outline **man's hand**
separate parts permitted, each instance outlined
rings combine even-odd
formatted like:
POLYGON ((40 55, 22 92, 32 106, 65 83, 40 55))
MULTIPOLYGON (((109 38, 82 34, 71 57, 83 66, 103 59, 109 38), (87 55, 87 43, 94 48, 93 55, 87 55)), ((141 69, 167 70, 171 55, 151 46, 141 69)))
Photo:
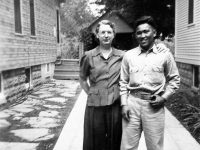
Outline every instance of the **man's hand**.
POLYGON ((130 111, 128 106, 127 105, 123 105, 122 108, 122 115, 123 119, 125 119, 127 121, 131 120, 130 119, 130 111))
POLYGON ((163 107, 165 102, 166 102, 166 99, 158 95, 154 95, 152 100, 149 101, 149 103, 150 103, 152 107, 157 108, 163 107))
POLYGON ((162 52, 163 53, 171 51, 170 50, 170 49, 166 47, 163 43, 160 43, 156 45, 157 49, 158 49, 158 53, 162 52))

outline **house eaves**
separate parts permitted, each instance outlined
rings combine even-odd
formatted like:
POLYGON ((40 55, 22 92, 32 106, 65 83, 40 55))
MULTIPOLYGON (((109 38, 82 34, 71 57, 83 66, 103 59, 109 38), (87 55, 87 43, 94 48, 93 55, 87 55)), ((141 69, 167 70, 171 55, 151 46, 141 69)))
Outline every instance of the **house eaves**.
POLYGON ((89 26, 88 29, 90 29, 92 33, 95 33, 95 30, 97 25, 99 21, 104 20, 109 20, 115 23, 116 27, 116 33, 133 33, 134 31, 132 27, 122 19, 119 15, 115 14, 106 13, 100 17, 89 26))
POLYGON ((65 0, 58 0, 59 3, 65 3, 67 1, 65 0))

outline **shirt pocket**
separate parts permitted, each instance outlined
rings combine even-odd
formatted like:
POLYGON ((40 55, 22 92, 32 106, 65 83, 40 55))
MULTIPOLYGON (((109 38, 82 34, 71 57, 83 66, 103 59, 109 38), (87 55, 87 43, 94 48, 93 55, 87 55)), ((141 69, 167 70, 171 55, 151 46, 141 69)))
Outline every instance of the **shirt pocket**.
POLYGON ((88 98, 88 102, 87 103, 92 106, 98 106, 100 103, 100 99, 99 90, 97 89, 93 89, 91 88, 89 92, 88 98))
POLYGON ((154 64, 152 67, 152 74, 150 76, 152 80, 152 83, 155 84, 161 84, 163 82, 164 78, 164 68, 162 66, 156 65, 154 64))
POLYGON ((136 73, 140 70, 139 69, 138 67, 130 67, 130 68, 129 72, 132 73, 136 73))
POLYGON ((163 73, 163 69, 164 71, 163 67, 157 65, 153 65, 152 70, 153 68, 154 73, 155 72, 163 73))
POLYGON ((133 87, 138 86, 139 78, 139 67, 135 66, 134 67, 130 67, 129 72, 130 73, 129 82, 130 86, 133 87))

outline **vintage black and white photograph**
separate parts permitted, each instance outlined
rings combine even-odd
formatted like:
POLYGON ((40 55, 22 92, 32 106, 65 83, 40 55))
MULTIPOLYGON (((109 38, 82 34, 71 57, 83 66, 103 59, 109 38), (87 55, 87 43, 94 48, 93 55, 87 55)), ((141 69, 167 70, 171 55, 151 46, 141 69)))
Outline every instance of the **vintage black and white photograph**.
POLYGON ((200 150, 200 0, 0 0, 0 150, 200 150))

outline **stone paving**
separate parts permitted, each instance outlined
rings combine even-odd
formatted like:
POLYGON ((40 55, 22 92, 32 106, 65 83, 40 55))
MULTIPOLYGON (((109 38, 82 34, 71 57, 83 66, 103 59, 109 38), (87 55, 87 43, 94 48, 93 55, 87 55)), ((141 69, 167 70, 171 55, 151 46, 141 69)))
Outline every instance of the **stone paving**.
POLYGON ((75 80, 71 80, 65 81, 61 80, 57 80, 53 83, 44 84, 38 91, 35 91, 28 95, 28 99, 22 103, 17 104, 2 111, 0 111, 0 150, 43 150, 47 149, 48 150, 53 149, 54 145, 57 140, 59 135, 66 120, 69 115, 72 108, 77 98, 75 98, 77 89, 79 85, 79 82, 75 80))

